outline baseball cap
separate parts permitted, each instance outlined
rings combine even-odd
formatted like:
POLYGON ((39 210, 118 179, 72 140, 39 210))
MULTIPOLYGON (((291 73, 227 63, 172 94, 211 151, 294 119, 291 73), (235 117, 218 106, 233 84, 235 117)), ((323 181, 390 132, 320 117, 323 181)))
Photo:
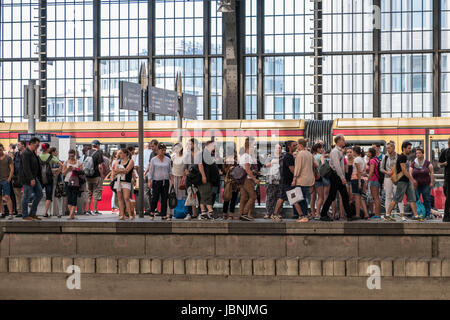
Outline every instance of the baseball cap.
POLYGON ((92 145, 100 145, 100 141, 98 140, 93 140, 92 143, 92 145))

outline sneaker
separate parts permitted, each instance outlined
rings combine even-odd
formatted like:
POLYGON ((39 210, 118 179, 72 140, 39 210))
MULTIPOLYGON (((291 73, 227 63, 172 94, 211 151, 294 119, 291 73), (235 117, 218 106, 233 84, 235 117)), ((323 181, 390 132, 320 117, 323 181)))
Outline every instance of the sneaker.
POLYGON ((251 221, 251 219, 246 215, 242 215, 240 218, 240 220, 247 221, 251 221))
POLYGON ((22 216, 22 214, 17 214, 16 216, 17 218, 21 218, 22 216))
POLYGON ((401 221, 404 222, 408 221, 407 220, 406 217, 402 216, 404 217, 401 217, 401 221))
POLYGON ((93 215, 100 215, 103 213, 100 213, 100 212, 96 210, 96 211, 93 212, 93 215))
POLYGON ((390 215, 385 215, 384 218, 385 221, 397 221, 390 215))
POLYGON ((423 222, 425 220, 419 216, 416 216, 412 219, 419 222, 423 222))
POLYGON ((33 216, 31 216, 33 220, 43 220, 35 215, 33 216))
POLYGON ((10 215, 8 218, 8 220, 13 220, 14 219, 14 215, 10 215))
POLYGON ((383 218, 381 216, 373 215, 373 216, 369 218, 372 220, 377 220, 383 218))
POLYGON ((86 211, 85 214, 88 215, 93 215, 91 211, 86 211))
POLYGON ((207 214, 209 213, 204 212, 206 213, 201 213, 199 217, 199 220, 208 220, 212 218, 207 214))
POLYGON ((24 217, 23 220, 26 221, 30 221, 35 220, 30 216, 26 216, 28 217, 24 217))
POLYGON ((320 217, 320 221, 332 221, 332 220, 327 214, 326 216, 320 217))
POLYGON ((189 214, 188 213, 184 219, 185 220, 191 220, 191 215, 189 214))

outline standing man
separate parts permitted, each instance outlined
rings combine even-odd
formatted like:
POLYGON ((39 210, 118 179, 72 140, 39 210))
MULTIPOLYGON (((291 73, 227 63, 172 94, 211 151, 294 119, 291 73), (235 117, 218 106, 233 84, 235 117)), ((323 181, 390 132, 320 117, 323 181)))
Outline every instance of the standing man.
POLYGON ((334 141, 336 146, 332 150, 330 153, 330 158, 329 162, 332 170, 329 179, 331 183, 330 191, 321 211, 321 221, 331 221, 331 219, 328 215, 328 210, 332 203, 336 198, 338 190, 341 196, 344 208, 347 215, 347 221, 352 221, 357 219, 352 216, 352 212, 350 206, 349 197, 346 186, 347 182, 345 176, 345 172, 344 155, 343 151, 346 144, 344 136, 340 134, 335 137, 334 141))
POLYGON ((439 167, 443 167, 445 168, 444 177, 444 193, 446 197, 444 215, 442 222, 450 222, 450 139, 449 137, 448 144, 448 148, 443 150, 439 158, 439 167))
MULTIPOLYGON (((385 199, 385 209, 387 210, 393 198, 395 193, 396 193, 397 187, 392 181, 393 168, 395 167, 397 161, 398 155, 395 151, 395 144, 392 140, 386 145, 387 153, 383 158, 380 168, 381 173, 383 173, 385 177, 384 181, 385 199)), ((398 206, 401 216, 404 217, 404 207, 403 202, 399 202, 398 206)))
MULTIPOLYGON (((402 154, 398 155, 396 165, 392 170, 396 170, 397 177, 401 176, 397 183, 397 189, 395 193, 394 197, 390 204, 385 216, 385 220, 390 221, 396 221, 391 215, 391 213, 396 204, 402 202, 405 194, 409 203, 414 214, 414 220, 423 221, 423 219, 419 217, 417 212, 415 188, 418 186, 417 181, 410 175, 407 162, 408 156, 411 152, 412 145, 409 141, 402 142, 402 154)), ((407 219, 401 219, 404 221, 407 219)))
POLYGON ((202 183, 199 187, 201 212, 200 219, 203 220, 213 219, 213 208, 214 204, 213 187, 217 188, 220 182, 220 179, 218 167, 215 162, 214 153, 215 145, 214 141, 208 141, 203 152, 203 156, 202 163, 198 164, 199 170, 201 174, 202 178, 202 183))
POLYGON ((315 183, 314 166, 318 166, 314 160, 312 155, 306 148, 307 144, 307 140, 303 139, 298 139, 298 151, 297 155, 295 159, 295 163, 294 174, 292 182, 292 186, 296 187, 300 186, 303 196, 303 200, 295 204, 296 208, 300 204, 301 209, 302 213, 302 217, 297 220, 297 222, 308 222, 308 203, 311 200, 310 189, 315 183))
POLYGON ((22 186, 23 188, 19 175, 21 171, 21 160, 22 154, 25 149, 25 143, 20 141, 17 144, 17 148, 19 150, 15 153, 13 161, 14 166, 14 170, 12 183, 13 191, 15 196, 16 202, 16 206, 17 216, 15 217, 22 217, 22 186))
POLYGON ((280 165, 281 185, 281 192, 275 206, 274 213, 272 219, 276 221, 281 221, 281 216, 279 212, 282 207, 283 203, 288 200, 286 192, 293 189, 292 182, 294 178, 295 160, 293 154, 297 147, 297 143, 294 141, 287 141, 285 145, 286 153, 282 156, 280 165))
MULTIPOLYGON (((14 216, 12 203, 11 196, 11 190, 10 183, 13 177, 14 169, 13 161, 11 157, 5 153, 4 146, 0 143, 0 190, 6 201, 9 213, 9 220, 12 220, 14 216)), ((0 211, 4 211, 3 205, 0 211)), ((2 216, 5 217, 5 214, 2 216)))
POLYGON ((38 157, 36 152, 39 147, 40 140, 34 136, 30 141, 27 148, 22 152, 22 167, 20 173, 20 180, 23 185, 22 212, 23 220, 29 221, 32 220, 42 220, 36 216, 36 214, 38 205, 43 196, 41 183, 40 180, 41 171, 38 157), (30 214, 28 214, 28 204, 33 194, 34 194, 30 214))
POLYGON ((102 197, 102 187, 103 166, 101 165, 104 161, 103 157, 103 153, 100 149, 100 140, 93 140, 92 145, 92 149, 88 150, 83 164, 84 171, 87 167, 88 169, 87 162, 91 162, 89 158, 92 158, 93 166, 93 175, 86 175, 88 199, 87 200, 87 209, 86 214, 96 215, 101 214, 98 210, 98 201, 101 201, 102 197), (90 212, 91 198, 93 199, 93 204, 94 212, 90 212))

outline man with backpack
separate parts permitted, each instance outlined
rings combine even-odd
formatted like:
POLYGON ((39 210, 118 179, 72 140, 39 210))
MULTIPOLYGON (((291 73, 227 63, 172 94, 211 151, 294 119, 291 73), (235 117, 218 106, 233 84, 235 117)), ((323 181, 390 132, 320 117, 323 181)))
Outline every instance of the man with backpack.
POLYGON ((53 187, 54 185, 52 168, 55 166, 59 166, 60 162, 57 158, 51 155, 50 151, 50 147, 48 143, 43 143, 41 146, 42 153, 39 156, 39 160, 41 172, 41 177, 42 187, 45 191, 46 197, 45 208, 45 212, 44 217, 47 218, 49 217, 48 212, 53 199, 53 187))
POLYGON ((98 210, 98 201, 101 201, 102 197, 102 193, 103 181, 102 177, 103 175, 103 164, 104 162, 103 153, 100 149, 100 140, 93 140, 92 144, 92 148, 86 154, 86 156, 83 162, 83 169, 86 176, 87 196, 87 208, 86 215, 96 215, 101 214, 98 210), (91 203, 91 197, 93 200, 93 212, 90 211, 91 203))
POLYGON ((41 174, 39 159, 35 152, 38 149, 40 141, 37 137, 33 137, 30 141, 27 147, 23 152, 21 158, 21 163, 20 180, 23 185, 22 212, 22 216, 24 221, 38 220, 42 220, 36 216, 37 208, 39 203, 42 198, 41 174), (28 214, 28 204, 33 194, 34 194, 30 214, 28 214))

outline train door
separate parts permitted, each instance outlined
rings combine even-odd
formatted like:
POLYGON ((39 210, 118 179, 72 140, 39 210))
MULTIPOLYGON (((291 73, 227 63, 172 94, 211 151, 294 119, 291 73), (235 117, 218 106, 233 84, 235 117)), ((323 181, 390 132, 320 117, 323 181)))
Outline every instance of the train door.
POLYGON ((442 151, 448 147, 448 139, 443 139, 441 137, 434 139, 430 137, 430 160, 433 166, 434 176, 434 184, 432 194, 434 197, 434 206, 438 209, 444 209, 445 199, 443 191, 444 179, 444 168, 438 167, 439 157, 442 151))

